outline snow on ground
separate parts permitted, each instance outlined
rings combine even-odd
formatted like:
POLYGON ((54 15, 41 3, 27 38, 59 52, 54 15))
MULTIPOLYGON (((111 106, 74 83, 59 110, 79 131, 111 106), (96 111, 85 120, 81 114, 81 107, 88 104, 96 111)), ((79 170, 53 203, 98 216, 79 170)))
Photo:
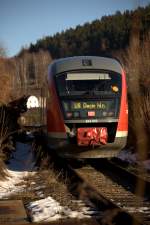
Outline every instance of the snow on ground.
POLYGON ((21 182, 22 180, 23 182, 23 177, 27 176, 26 175, 26 172, 15 172, 8 170, 7 169, 8 176, 10 177, 6 178, 8 179, 4 181, 0 181, 0 199, 5 199, 9 198, 12 194, 14 194, 18 192, 22 192, 25 187, 25 186, 23 183, 21 186, 17 186, 17 184, 21 182))
POLYGON ((0 181, 0 199, 5 198, 5 199, 9 198, 9 196, 18 192, 22 192, 24 190, 25 186, 24 181, 24 177, 28 176, 31 172, 32 174, 34 173, 32 170, 34 166, 34 162, 33 155, 31 151, 31 146, 27 144, 19 143, 17 143, 16 147, 16 151, 14 152, 13 157, 10 161, 10 162, 7 166, 6 172, 8 176, 5 181, 0 181), (18 186, 16 185, 21 182, 22 182, 22 185, 18 186))
POLYGON ((70 218, 76 218, 80 219, 85 218, 89 218, 97 212, 95 210, 91 210, 90 207, 85 206, 83 202, 81 201, 78 202, 83 205, 80 209, 80 211, 73 211, 67 207, 62 207, 59 203, 49 196, 47 198, 32 202, 27 206, 30 211, 31 209, 31 217, 33 222, 39 222, 46 221, 44 222, 51 221, 55 221, 59 219, 70 218))
POLYGON ((149 212, 149 207, 123 207, 123 209, 131 213, 140 213, 149 212))
MULTIPOLYGON (((8 165, 7 172, 8 176, 6 180, 4 181, 0 181, 0 199, 8 199, 11 195, 16 194, 18 195, 25 190, 27 185, 25 181, 25 178, 36 173, 34 166, 34 158, 32 152, 31 145, 27 144, 19 143, 18 142, 16 146, 16 150, 13 155, 13 156, 8 165)), ((47 221, 52 221, 60 219, 71 218, 87 218, 91 216, 91 215, 95 215, 97 212, 90 207, 86 206, 82 201, 75 201, 78 203, 79 207, 78 206, 78 211, 73 211, 68 207, 61 206, 59 202, 58 202, 50 196, 44 198, 44 196, 43 192, 39 191, 38 196, 42 199, 29 203, 27 206, 28 209, 32 219, 34 222, 47 221)), ((40 190, 41 187, 35 186, 34 191, 40 190)))
POLYGON ((123 161, 125 161, 131 164, 136 164, 138 159, 137 156, 137 154, 133 153, 132 153, 128 150, 123 150, 118 154, 117 158, 118 158, 123 161))
POLYGON ((138 165, 143 166, 145 169, 150 171, 150 159, 144 161, 140 161, 138 158, 138 154, 134 153, 130 153, 132 152, 128 150, 125 150, 121 151, 117 157, 118 158, 121 160, 126 162, 132 165, 136 165, 134 164, 138 165))

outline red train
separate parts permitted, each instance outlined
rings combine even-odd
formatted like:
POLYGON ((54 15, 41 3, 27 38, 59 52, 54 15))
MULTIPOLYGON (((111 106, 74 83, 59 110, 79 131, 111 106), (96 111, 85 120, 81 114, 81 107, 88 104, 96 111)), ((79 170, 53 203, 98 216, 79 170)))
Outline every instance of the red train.
POLYGON ((49 90, 47 102, 47 128, 49 144, 51 148, 58 152, 61 156, 71 158, 96 158, 113 157, 125 146, 128 132, 128 117, 127 94, 125 73, 119 62, 115 59, 103 57, 82 56, 59 59, 55 61, 49 66, 48 81, 48 90, 49 90))

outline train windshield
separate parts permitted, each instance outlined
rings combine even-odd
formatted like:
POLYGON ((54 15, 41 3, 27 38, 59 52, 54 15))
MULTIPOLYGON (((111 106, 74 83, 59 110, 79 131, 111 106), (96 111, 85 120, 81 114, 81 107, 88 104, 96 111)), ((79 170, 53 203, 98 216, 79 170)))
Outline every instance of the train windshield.
POLYGON ((83 73, 72 73, 60 74, 56 76, 56 79, 58 91, 60 96, 83 95, 99 95, 100 93, 111 94, 117 92, 115 93, 120 93, 121 91, 121 75, 117 73, 111 72, 105 72, 89 73, 85 73, 81 72, 83 73))

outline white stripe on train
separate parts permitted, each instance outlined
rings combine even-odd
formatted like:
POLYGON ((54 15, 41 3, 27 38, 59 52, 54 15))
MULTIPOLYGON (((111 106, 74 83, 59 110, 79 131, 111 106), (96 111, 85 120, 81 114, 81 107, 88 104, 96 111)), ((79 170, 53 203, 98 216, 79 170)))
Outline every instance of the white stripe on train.
POLYGON ((117 131, 116 133, 116 137, 127 137, 128 133, 128 131, 117 131))

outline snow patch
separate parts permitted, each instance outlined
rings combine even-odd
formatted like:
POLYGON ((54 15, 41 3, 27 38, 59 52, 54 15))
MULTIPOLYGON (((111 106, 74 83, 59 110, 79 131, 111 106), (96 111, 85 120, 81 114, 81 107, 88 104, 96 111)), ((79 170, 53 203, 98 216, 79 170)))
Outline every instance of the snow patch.
POLYGON ((5 198, 5 199, 12 195, 13 194, 18 193, 16 192, 21 192, 25 189, 26 185, 25 184, 24 179, 27 175, 27 173, 25 172, 16 172, 15 170, 15 172, 8 170, 6 170, 7 173, 9 177, 4 181, 0 181, 0 199, 5 198), (20 185, 18 186, 17 184, 21 183, 22 181, 22 185, 20 185))
POLYGON ((95 211, 90 209, 90 207, 85 207, 80 208, 80 211, 73 211, 67 207, 65 207, 61 206, 58 202, 49 196, 47 198, 35 201, 30 203, 27 207, 30 211, 31 217, 33 222, 38 222, 47 221, 45 222, 51 221, 55 221, 59 219, 68 218, 76 218, 80 219, 84 218, 88 218, 95 214, 97 212, 95 211))
POLYGON ((131 153, 131 151, 129 150, 123 150, 118 154, 117 158, 121 160, 130 164, 131 165, 135 165, 143 167, 145 170, 150 171, 150 159, 148 159, 144 161, 140 161, 137 153, 131 153))
POLYGON ((149 212, 149 208, 147 207, 136 207, 138 208, 134 207, 123 207, 125 210, 131 213, 137 213, 135 212, 139 213, 140 211, 140 213, 149 212))
POLYGON ((0 181, 0 199, 5 198, 6 200, 11 195, 19 192, 22 193, 26 186, 24 179, 26 177, 31 174, 34 175, 32 174, 36 173, 31 170, 34 168, 34 159, 31 148, 31 145, 21 143, 17 143, 16 146, 16 151, 13 153, 12 158, 7 166, 6 172, 8 176, 6 177, 5 181, 0 181), (22 183, 19 185, 17 184, 22 183))
POLYGON ((125 161, 129 163, 130 164, 136 164, 138 159, 137 154, 134 153, 134 154, 127 150, 124 150, 120 152, 117 157, 118 158, 123 161, 125 161))

